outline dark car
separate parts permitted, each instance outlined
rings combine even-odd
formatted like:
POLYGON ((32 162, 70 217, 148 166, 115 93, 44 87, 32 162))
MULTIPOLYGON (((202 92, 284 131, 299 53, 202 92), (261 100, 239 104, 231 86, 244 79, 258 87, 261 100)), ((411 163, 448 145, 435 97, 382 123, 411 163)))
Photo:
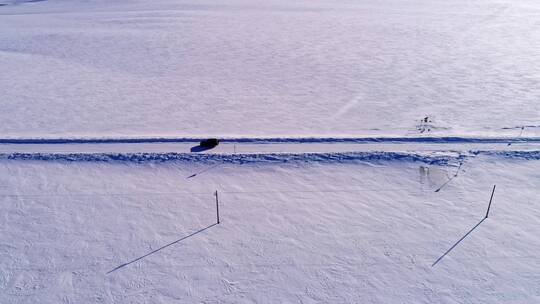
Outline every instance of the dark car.
POLYGON ((203 140, 200 142, 200 146, 206 148, 212 148, 216 147, 219 143, 220 142, 219 139, 215 138, 210 138, 208 139, 203 140))

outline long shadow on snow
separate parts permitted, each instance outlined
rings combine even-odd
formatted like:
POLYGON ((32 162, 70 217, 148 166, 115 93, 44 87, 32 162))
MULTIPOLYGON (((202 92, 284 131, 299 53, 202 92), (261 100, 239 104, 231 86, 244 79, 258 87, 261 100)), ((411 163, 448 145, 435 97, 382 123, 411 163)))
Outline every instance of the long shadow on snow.
POLYGON ((223 163, 221 164, 217 164, 215 165, 200 171, 189 176, 186 178, 189 179, 195 177, 198 175, 211 170, 218 167, 223 165, 223 163))
POLYGON ((448 180, 437 189, 436 188, 435 192, 439 192, 441 190, 449 183, 455 178, 457 178, 463 163, 464 162, 460 162, 459 166, 454 175, 448 178, 448 180))
POLYGON ((180 242, 195 235, 200 233, 218 224, 219 223, 214 223, 191 234, 181 238, 175 241, 165 245, 142 256, 137 258, 133 260, 120 265, 106 273, 109 274, 124 267, 136 262, 155 253, 156 253, 161 250, 180 242))
POLYGON ((470 234, 479 226, 481 225, 486 218, 484 218, 481 220, 472 228, 460 239, 451 247, 441 256, 432 264, 432 268, 433 267, 440 261, 449 253, 461 242, 470 234))

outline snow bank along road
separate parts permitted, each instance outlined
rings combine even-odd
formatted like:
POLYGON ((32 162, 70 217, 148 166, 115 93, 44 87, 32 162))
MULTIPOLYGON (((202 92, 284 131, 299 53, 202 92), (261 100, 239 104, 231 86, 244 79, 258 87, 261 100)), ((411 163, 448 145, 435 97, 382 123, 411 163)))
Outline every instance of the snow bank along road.
POLYGON ((78 139, 0 139, 0 159, 21 160, 107 162, 160 162, 177 161, 197 163, 234 163, 238 164, 259 163, 313 162, 322 163, 391 160, 421 161, 425 163, 442 165, 461 163, 467 158, 483 155, 520 159, 540 159, 540 138, 484 138, 446 137, 388 138, 334 138, 226 138, 217 148, 205 150, 198 146, 199 139, 191 138, 126 138, 78 139))

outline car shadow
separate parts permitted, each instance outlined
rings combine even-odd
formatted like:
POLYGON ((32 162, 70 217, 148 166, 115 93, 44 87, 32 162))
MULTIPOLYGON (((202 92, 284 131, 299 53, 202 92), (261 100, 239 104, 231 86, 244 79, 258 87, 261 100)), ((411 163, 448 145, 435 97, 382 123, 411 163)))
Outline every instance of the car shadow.
POLYGON ((193 152, 202 152, 212 149, 212 147, 205 147, 198 145, 197 146, 191 147, 190 151, 193 152))

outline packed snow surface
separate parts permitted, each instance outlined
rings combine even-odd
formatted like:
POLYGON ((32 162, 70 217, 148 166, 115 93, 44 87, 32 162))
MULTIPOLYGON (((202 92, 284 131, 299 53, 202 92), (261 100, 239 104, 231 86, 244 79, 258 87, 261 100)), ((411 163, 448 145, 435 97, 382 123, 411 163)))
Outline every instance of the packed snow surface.
POLYGON ((105 1, 60 0, 38 1, 0 0, 0 34, 0 122, 0 134, 5 137, 155 135, 205 136, 364 135, 472 134, 517 136, 524 125, 523 137, 540 135, 540 23, 540 7, 536 0, 453 0, 284 1, 133 0, 105 1))

